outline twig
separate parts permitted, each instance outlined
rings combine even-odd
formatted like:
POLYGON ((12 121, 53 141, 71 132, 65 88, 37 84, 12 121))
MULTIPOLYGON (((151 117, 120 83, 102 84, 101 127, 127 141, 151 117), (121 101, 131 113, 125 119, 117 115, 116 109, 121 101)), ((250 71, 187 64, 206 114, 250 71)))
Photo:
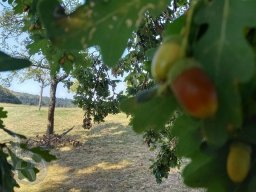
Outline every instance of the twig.
POLYGON ((72 130, 73 130, 75 126, 72 127, 66 131, 61 134, 60 137, 62 137, 68 133, 72 130))

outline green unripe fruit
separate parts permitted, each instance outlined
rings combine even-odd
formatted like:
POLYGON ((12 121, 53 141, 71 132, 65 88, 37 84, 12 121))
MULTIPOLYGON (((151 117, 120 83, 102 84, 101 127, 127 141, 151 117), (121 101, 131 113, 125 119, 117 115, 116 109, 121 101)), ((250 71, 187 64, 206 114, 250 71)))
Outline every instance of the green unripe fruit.
POLYGON ((69 61, 74 61, 74 56, 72 54, 68 54, 67 57, 69 61))
POLYGON ((250 169, 251 157, 251 150, 252 152, 251 146, 240 142, 235 142, 230 145, 230 147, 227 160, 227 172, 229 177, 233 182, 238 183, 242 182, 247 176, 250 169))
POLYGON ((164 42, 165 43, 161 44, 155 53, 152 61, 151 70, 152 75, 154 79, 158 82, 165 82, 167 79, 168 73, 169 71, 172 67, 175 62, 180 58, 181 48, 180 44, 179 39, 175 38, 173 38, 169 40, 164 42))

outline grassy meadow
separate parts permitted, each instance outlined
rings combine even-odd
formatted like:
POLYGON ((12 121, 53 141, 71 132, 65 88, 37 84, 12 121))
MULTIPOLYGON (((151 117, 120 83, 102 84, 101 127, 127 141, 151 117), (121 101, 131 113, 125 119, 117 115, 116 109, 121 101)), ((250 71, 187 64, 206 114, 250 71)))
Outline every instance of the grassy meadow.
MULTIPOLYGON (((18 181, 21 187, 14 190, 18 192, 100 192, 144 192, 183 192, 196 191, 186 188, 182 183, 182 179, 178 170, 172 169, 169 176, 161 185, 157 184, 149 169, 150 163, 149 159, 154 157, 154 153, 149 151, 146 145, 143 143, 142 136, 135 134, 129 126, 127 117, 123 114, 112 115, 107 117, 105 122, 101 124, 96 124, 89 130, 82 129, 82 119, 83 113, 81 109, 77 108, 56 108, 55 123, 55 132, 60 134, 71 127, 76 126, 73 130, 67 134, 80 141, 82 145, 78 147, 66 146, 53 149, 52 153, 56 155, 58 160, 45 165, 38 177, 37 181, 33 183, 18 181)), ((36 106, 31 106, 7 104, 1 104, 8 112, 8 118, 4 120, 6 127, 12 130, 25 135, 28 137, 33 137, 44 134, 46 130, 47 118, 47 108, 43 108, 39 112, 36 106)), ((6 141, 12 138, 5 134, 1 134, 0 141, 6 141)))

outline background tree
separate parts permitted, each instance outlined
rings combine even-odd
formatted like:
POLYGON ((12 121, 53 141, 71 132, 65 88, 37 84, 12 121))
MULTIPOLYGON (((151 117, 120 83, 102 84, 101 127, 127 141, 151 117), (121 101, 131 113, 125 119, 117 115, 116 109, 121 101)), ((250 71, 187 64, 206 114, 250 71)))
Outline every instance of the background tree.
MULTIPOLYGON (((26 70, 25 74, 22 74, 23 80, 27 78, 32 77, 41 83, 41 87, 45 86, 46 81, 43 77, 47 74, 50 87, 50 97, 48 113, 48 121, 46 133, 49 134, 53 134, 54 130, 54 115, 56 103, 56 90, 59 83, 65 80, 68 76, 73 64, 76 62, 83 62, 83 56, 77 52, 71 53, 67 53, 63 50, 57 48, 53 46, 49 40, 45 36, 45 31, 40 23, 38 14, 34 2, 30 1, 26 2, 21 2, 12 1, 6 8, 6 13, 4 19, 2 20, 4 31, 12 31, 14 28, 14 32, 11 35, 5 34, 4 39, 5 45, 5 49, 9 50, 10 54, 18 56, 26 57, 33 61, 32 67, 26 70), (21 38, 20 40, 25 47, 22 51, 20 47, 18 46, 16 50, 14 46, 9 46, 8 38, 15 38, 14 37, 21 38)), ((67 4, 70 8, 74 7, 74 4, 67 4)))
POLYGON ((49 76, 49 70, 46 70, 42 68, 41 68, 32 67, 37 65, 33 64, 32 64, 32 66, 22 71, 23 72, 14 73, 15 76, 19 75, 19 79, 21 83, 27 80, 31 79, 39 83, 40 89, 39 97, 38 102, 38 107, 40 111, 42 104, 42 102, 43 92, 44 88, 48 86, 50 82, 49 81, 50 77, 49 76))
POLYGON ((94 53, 87 57, 88 66, 90 67, 85 68, 81 66, 76 66, 72 72, 72 76, 75 80, 72 86, 74 91, 75 91, 74 102, 76 104, 84 110, 83 127, 89 129, 92 125, 91 120, 98 123, 104 121, 104 118, 109 114, 115 114, 119 112, 118 103, 119 94, 115 90, 115 89, 119 80, 115 80, 111 79, 110 74, 110 70, 102 61, 99 54, 94 54, 94 53))

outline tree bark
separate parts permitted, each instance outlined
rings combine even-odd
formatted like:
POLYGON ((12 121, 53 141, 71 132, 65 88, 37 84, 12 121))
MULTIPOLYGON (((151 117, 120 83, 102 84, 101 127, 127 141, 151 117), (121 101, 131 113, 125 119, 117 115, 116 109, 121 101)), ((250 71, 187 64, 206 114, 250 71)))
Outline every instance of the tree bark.
POLYGON ((62 81, 69 76, 67 75, 69 74, 65 74, 59 77, 56 75, 51 75, 50 88, 50 98, 48 112, 48 121, 46 134, 49 135, 54 133, 54 117, 56 101, 56 92, 58 83, 62 81))
POLYGON ((51 77, 50 88, 50 97, 48 113, 48 121, 47 130, 46 134, 53 134, 54 132, 54 116, 56 100, 56 91, 58 83, 58 81, 56 77, 57 76, 53 76, 51 77))
POLYGON ((38 104, 39 110, 40 111, 41 110, 42 102, 43 91, 44 87, 45 87, 44 82, 42 82, 40 88, 39 102, 38 104))

